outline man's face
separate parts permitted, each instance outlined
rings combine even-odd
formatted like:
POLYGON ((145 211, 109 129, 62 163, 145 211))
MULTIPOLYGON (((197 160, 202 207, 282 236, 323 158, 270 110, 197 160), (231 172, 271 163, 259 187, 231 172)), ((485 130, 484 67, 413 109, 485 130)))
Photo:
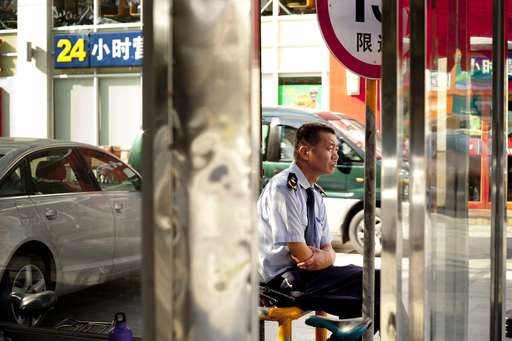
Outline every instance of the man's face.
POLYGON ((321 132, 319 142, 315 145, 309 147, 309 153, 308 164, 311 169, 312 170, 319 175, 330 174, 334 173, 337 165, 338 155, 338 142, 335 134, 327 132, 321 132))

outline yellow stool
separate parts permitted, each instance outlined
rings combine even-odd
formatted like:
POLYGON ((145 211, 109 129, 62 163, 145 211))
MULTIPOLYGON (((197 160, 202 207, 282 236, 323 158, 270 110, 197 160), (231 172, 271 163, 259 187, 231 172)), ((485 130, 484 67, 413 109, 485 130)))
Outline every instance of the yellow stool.
MULTIPOLYGON (((284 308, 274 307, 260 307, 259 321, 278 321, 278 341, 292 341, 292 321, 297 319, 309 313, 309 311, 304 311, 297 307, 288 307, 284 308)), ((316 328, 316 332, 315 341, 326 341, 326 330, 322 328, 316 328)), ((326 314, 322 312, 318 312, 315 314, 324 316, 326 314)))

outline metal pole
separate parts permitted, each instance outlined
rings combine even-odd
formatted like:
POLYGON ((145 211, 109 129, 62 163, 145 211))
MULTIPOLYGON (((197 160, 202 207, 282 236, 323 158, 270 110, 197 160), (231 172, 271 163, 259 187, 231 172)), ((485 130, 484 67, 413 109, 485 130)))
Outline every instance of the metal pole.
MULTIPOLYGON (((376 188, 375 179, 376 175, 375 162, 375 150, 376 130, 375 115, 377 107, 377 94, 378 88, 376 80, 366 79, 366 108, 365 131, 365 162, 364 205, 364 255, 363 260, 364 264, 363 269, 363 317, 368 317, 373 321, 374 317, 375 267, 374 261, 375 245, 375 194, 376 188)), ((366 332, 363 339, 365 341, 373 341, 374 326, 373 322, 370 327, 366 332)))
POLYGON ((507 90, 505 80, 506 71, 505 66, 506 59, 505 18, 505 0, 494 0, 493 5, 493 66, 492 117, 492 179, 493 179, 491 192, 492 200, 491 229, 491 294, 490 341, 499 341, 503 339, 503 311, 505 299, 505 270, 506 248, 506 192, 507 187, 506 180, 507 161, 506 144, 507 138, 506 134, 507 128, 507 90))
POLYGON ((400 194, 400 163, 401 155, 398 151, 400 138, 398 109, 399 93, 398 69, 399 71, 398 19, 397 0, 387 0, 382 3, 383 9, 382 19, 383 49, 382 60, 390 61, 382 64, 382 99, 381 122, 382 130, 383 156, 382 160, 381 193, 382 221, 382 250, 381 259, 382 263, 381 282, 381 306, 380 337, 381 341, 393 341, 400 340, 404 337, 399 332, 403 317, 397 308, 401 291, 400 260, 401 251, 400 247, 401 243, 401 219, 399 207, 403 199, 400 194))
POLYGON ((260 128, 258 91, 253 89, 253 77, 259 77, 258 63, 254 59, 253 11, 259 12, 252 1, 227 0, 206 1, 202 0, 175 0, 173 4, 173 47, 172 94, 173 98, 172 125, 170 178, 172 187, 170 206, 171 238, 166 241, 173 257, 165 262, 174 262, 171 276, 173 293, 169 301, 172 319, 166 323, 173 328, 173 341, 186 340, 256 340, 258 336, 256 269, 256 203, 259 186, 259 132, 260 128))
POLYGON ((411 0, 410 5, 410 59, 410 168, 409 215, 409 304, 410 326, 408 341, 422 341, 426 339, 428 328, 426 289, 426 251, 425 253, 427 228, 426 221, 426 143, 425 139, 426 119, 426 87, 425 83, 426 57, 426 0, 411 0))
POLYGON ((143 192, 143 222, 141 226, 143 258, 142 277, 143 275, 142 288, 144 328, 144 340, 173 340, 173 315, 171 310, 173 286, 171 276, 174 272, 172 251, 166 242, 172 235, 169 226, 169 220, 164 218, 170 216, 170 177, 167 173, 171 167, 170 162, 168 127, 171 87, 169 80, 172 76, 167 73, 172 72, 171 33, 171 2, 165 0, 143 1, 145 17, 144 32, 143 99, 143 131, 142 174, 144 179, 143 192))

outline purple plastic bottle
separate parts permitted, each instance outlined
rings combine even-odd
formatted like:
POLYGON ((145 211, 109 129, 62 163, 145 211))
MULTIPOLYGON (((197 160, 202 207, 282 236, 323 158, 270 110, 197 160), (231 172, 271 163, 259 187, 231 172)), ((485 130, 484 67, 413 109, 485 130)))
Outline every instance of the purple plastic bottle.
POLYGON ((109 341, 133 341, 133 333, 131 329, 127 326, 126 321, 126 315, 122 312, 116 312, 114 319, 114 326, 109 334, 109 341))

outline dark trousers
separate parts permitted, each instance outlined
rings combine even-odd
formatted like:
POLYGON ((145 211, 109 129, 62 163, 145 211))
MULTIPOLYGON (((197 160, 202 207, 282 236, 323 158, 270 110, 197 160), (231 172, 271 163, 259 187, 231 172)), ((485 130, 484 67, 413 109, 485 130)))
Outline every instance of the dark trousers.
MULTIPOLYGON (((361 267, 351 265, 341 267, 335 266, 331 266, 325 269, 317 271, 300 271, 301 287, 303 294, 296 298, 295 304, 305 310, 315 310, 324 311, 330 314, 339 316, 341 318, 352 318, 362 316, 362 276, 363 272, 361 267)), ((375 288, 374 299, 375 305, 374 310, 375 314, 374 319, 374 331, 377 332, 380 326, 380 270, 375 270, 375 288)), ((279 292, 282 280, 278 277, 266 284, 279 292)))

